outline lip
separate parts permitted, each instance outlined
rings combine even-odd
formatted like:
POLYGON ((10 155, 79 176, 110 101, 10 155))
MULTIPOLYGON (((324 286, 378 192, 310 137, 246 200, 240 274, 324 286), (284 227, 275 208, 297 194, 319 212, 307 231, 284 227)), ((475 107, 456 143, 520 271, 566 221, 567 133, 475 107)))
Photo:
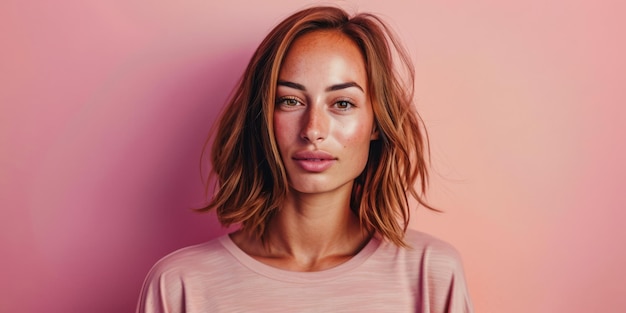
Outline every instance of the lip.
POLYGON ((308 172, 312 172, 317 173, 322 172, 326 170, 332 166, 337 160, 337 159, 330 154, 324 151, 319 150, 315 151, 310 151, 300 151, 293 154, 292 158, 295 162, 298 165, 304 170, 308 172))

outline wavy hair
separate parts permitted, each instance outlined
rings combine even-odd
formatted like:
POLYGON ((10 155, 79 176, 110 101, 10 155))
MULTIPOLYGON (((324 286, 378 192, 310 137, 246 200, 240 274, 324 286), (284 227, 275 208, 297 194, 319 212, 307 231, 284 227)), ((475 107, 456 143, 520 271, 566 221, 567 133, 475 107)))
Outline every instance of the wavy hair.
POLYGON ((365 61, 368 84, 376 125, 381 137, 371 142, 368 161, 364 170, 355 180, 350 202, 351 208, 358 216, 364 230, 377 232, 399 246, 406 246, 403 239, 410 217, 408 194, 412 195, 420 204, 432 209, 424 200, 428 180, 427 161, 427 136, 413 104, 414 69, 410 58, 389 27, 375 15, 363 13, 351 17, 344 10, 334 7, 313 7, 298 12, 288 17, 273 29, 257 48, 212 133, 213 139, 211 151, 212 173, 217 184, 212 200, 201 211, 215 209, 219 220, 225 226, 240 224, 243 230, 260 237, 265 233, 268 222, 280 206, 288 191, 287 175, 275 139, 273 124, 275 98, 279 69, 290 46, 300 35, 318 30, 337 30, 358 44, 365 61), (415 187, 417 182, 420 186, 418 193, 415 187))

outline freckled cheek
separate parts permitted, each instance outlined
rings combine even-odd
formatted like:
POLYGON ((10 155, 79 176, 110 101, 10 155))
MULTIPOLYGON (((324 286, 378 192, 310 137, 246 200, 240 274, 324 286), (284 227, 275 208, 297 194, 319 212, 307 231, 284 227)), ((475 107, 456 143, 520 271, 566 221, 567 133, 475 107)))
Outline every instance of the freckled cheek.
POLYGON ((359 145, 366 143, 369 147, 369 143, 371 135, 371 127, 366 126, 361 123, 355 123, 352 125, 346 125, 337 129, 334 136, 343 146, 345 148, 352 146, 359 145))
POLYGON ((295 130, 293 123, 290 123, 290 119, 283 117, 277 117, 275 114, 274 119, 274 134, 276 142, 278 145, 279 151, 282 153, 283 148, 287 148, 291 139, 292 134, 294 134, 295 130))

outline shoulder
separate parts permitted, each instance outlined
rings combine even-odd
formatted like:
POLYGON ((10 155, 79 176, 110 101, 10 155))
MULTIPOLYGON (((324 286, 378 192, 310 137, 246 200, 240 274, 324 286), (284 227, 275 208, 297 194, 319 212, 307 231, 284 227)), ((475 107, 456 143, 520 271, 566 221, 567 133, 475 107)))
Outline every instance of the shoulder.
POLYGON ((463 269, 461 257, 457 249, 449 243, 431 235, 415 230, 408 229, 405 235, 405 241, 409 247, 400 249, 405 250, 406 257, 409 258, 414 265, 419 266, 419 270, 422 274, 430 277, 430 279, 438 281, 447 281, 459 275, 463 275, 463 269))
POLYGON ((233 258, 226 248, 221 243, 224 237, 219 237, 204 243, 186 247, 173 252, 167 255, 156 262, 149 272, 146 278, 145 285, 156 284, 174 287, 200 279, 204 280, 211 277, 215 279, 222 276, 223 272, 222 270, 233 264, 233 258))
POLYGON ((203 286, 219 286, 224 284, 227 280, 228 267, 234 264, 233 258, 221 242, 224 237, 220 237, 204 243, 183 248, 169 254, 158 261, 151 269, 145 279, 136 312, 185 312, 183 304, 190 301, 194 301, 201 298, 202 294, 196 292, 211 292, 200 287, 203 286))
POLYGON ((462 273, 462 265, 461 258, 457 250, 450 244, 431 235, 418 231, 409 229, 405 234, 404 239, 408 247, 400 247, 389 241, 385 240, 382 242, 374 258, 380 264, 394 264, 409 274, 407 278, 412 279, 424 278, 427 277, 432 280, 443 281, 452 279, 454 276, 462 273))
POLYGON ((223 237, 219 237, 203 243, 182 248, 171 253, 160 259, 151 269, 151 274, 156 274, 160 276, 164 274, 174 274, 179 275, 192 274, 197 271, 204 271, 208 268, 214 268, 221 263, 225 263, 229 256, 228 252, 221 243, 223 237))
POLYGON ((420 305, 425 312, 473 312, 472 304, 469 295, 463 267, 461 257, 457 249, 450 244, 433 236, 414 230, 408 230, 405 236, 405 240, 410 247, 406 249, 414 263, 419 273, 417 281, 422 294, 420 305))
POLYGON ((405 241, 409 246, 408 250, 413 254, 417 254, 426 261, 439 263, 444 266, 444 265, 455 267, 461 265, 461 258, 457 249, 449 243, 429 234, 424 233, 416 230, 408 229, 405 235, 405 241))

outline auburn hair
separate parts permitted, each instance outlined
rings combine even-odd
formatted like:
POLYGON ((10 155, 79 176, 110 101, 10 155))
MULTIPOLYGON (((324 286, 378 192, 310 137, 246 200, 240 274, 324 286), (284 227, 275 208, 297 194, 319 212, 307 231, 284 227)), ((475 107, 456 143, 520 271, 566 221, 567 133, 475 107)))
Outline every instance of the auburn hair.
POLYGON ((427 161, 427 137, 413 103, 414 69, 410 58, 389 27, 374 14, 362 13, 351 17, 344 10, 334 7, 312 7, 295 13, 276 26, 257 48, 212 133, 213 139, 211 151, 212 174, 217 178, 215 192, 209 204, 200 211, 215 209, 219 220, 225 226, 240 224, 243 230, 260 237, 265 233, 268 222, 279 208, 289 189, 286 172, 275 139, 273 124, 275 97, 279 71, 290 46, 300 35, 319 30, 336 30, 357 43, 365 60, 368 84, 376 127, 380 134, 379 139, 371 141, 368 161, 364 170, 355 180, 350 201, 351 208, 359 217, 364 230, 377 232, 385 238, 400 246, 406 245, 403 239, 410 217, 408 194, 412 195, 420 204, 432 209, 424 200, 428 180, 427 161), (415 187, 416 182, 420 185, 419 194, 415 187))

